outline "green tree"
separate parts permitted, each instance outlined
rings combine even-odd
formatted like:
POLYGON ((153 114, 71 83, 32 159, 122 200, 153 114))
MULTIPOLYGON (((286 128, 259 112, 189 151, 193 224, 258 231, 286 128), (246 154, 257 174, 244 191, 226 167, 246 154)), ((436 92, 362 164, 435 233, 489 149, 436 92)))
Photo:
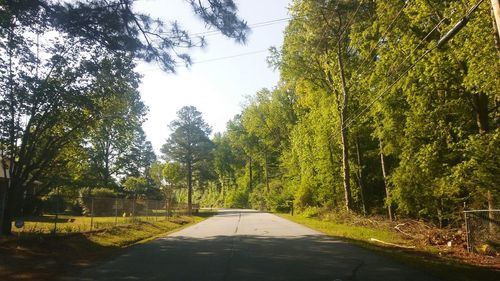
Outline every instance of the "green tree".
POLYGON ((441 224, 452 223, 458 219, 456 210, 464 200, 477 205, 467 194, 475 193, 474 189, 485 190, 480 184, 473 189, 453 173, 473 162, 469 157, 483 153, 471 153, 475 144, 483 151, 489 151, 487 143, 495 137, 485 137, 486 142, 478 141, 473 135, 495 133, 492 129, 499 127, 495 119, 494 99, 499 85, 492 68, 498 68, 498 60, 493 58, 497 54, 492 33, 488 5, 482 5, 469 20, 466 27, 458 33, 443 47, 428 53, 424 53, 435 46, 437 42, 467 11, 475 3, 469 2, 418 1, 405 3, 391 1, 376 1, 376 13, 372 25, 354 39, 360 53, 367 58, 367 67, 360 69, 361 73, 367 73, 365 83, 367 89, 372 89, 365 102, 375 101, 369 114, 375 128, 373 136, 380 142, 382 159, 388 159, 387 179, 393 198, 389 198, 388 205, 395 204, 399 212, 415 217, 420 217, 437 221, 441 224), (415 65, 385 95, 376 98, 382 91, 395 82, 397 77, 411 65, 415 65))
POLYGON ((204 161, 210 158, 211 154, 211 150, 213 145, 209 138, 211 129, 207 123, 203 120, 202 115, 194 106, 186 106, 177 111, 177 119, 171 122, 169 127, 172 132, 166 143, 162 146, 161 151, 166 159, 170 161, 175 161, 183 165, 186 174, 188 193, 188 207, 190 213, 192 211, 193 175, 194 172, 199 172, 204 161))
POLYGON ((280 70, 285 81, 298 81, 297 86, 302 87, 305 83, 309 89, 308 92, 317 91, 324 91, 331 97, 332 105, 335 110, 333 114, 336 120, 336 126, 335 135, 340 136, 340 146, 342 150, 342 171, 345 206, 347 210, 353 210, 354 204, 352 197, 350 158, 349 154, 351 147, 349 143, 348 121, 351 117, 352 105, 358 94, 355 87, 359 78, 354 71, 357 64, 357 53, 351 46, 351 34, 356 30, 357 26, 370 16, 371 2, 366 3, 362 1, 295 1, 291 9, 293 18, 286 31, 280 70))
POLYGON ((156 155, 153 148, 151 142, 147 140, 144 132, 142 128, 138 126, 134 131, 132 135, 132 139, 130 144, 126 149, 122 157, 118 159, 118 166, 121 167, 120 175, 133 176, 139 176, 143 175, 150 179, 149 174, 149 170, 152 165, 156 160, 156 155))
POLYGON ((124 192, 125 191, 132 194, 134 198, 144 198, 146 197, 148 192, 149 192, 149 185, 147 179, 143 177, 135 177, 131 176, 126 179, 123 184, 124 188, 124 192))
MULTIPOLYGON (((29 186, 55 165, 55 160, 66 145, 91 128, 100 110, 96 101, 107 90, 94 83, 99 75, 103 59, 132 57, 158 63, 166 71, 175 72, 176 59, 190 64, 190 58, 182 49, 205 45, 204 38, 193 38, 176 23, 170 24, 133 11, 134 0, 92 1, 81 1, 67 2, 40 0, 36 1, 1 1, 0 7, 0 151, 2 160, 17 162, 5 169, 10 175, 6 209, 4 211, 1 233, 11 234, 11 220, 20 213, 24 199, 23 195, 29 186)), ((245 22, 239 19, 236 14, 237 9, 233 1, 216 1, 205 2, 190 1, 193 11, 203 19, 208 26, 221 30, 224 34, 244 43, 248 29, 245 22)))
MULTIPOLYGON (((140 99, 140 94, 137 89, 139 82, 137 74, 133 72, 134 65, 130 59, 112 61, 104 60, 103 65, 103 71, 99 74, 96 84, 100 85, 103 90, 102 97, 95 102, 101 109, 94 117, 96 122, 85 137, 87 150, 94 173, 95 185, 103 187, 112 187, 116 186, 115 178, 124 174, 127 166, 137 159, 133 159, 133 143, 141 138, 142 124, 147 109, 140 99)), ((136 172, 135 176, 140 176, 136 172)))
MULTIPOLYGON (((193 47, 207 45, 203 37, 191 36, 180 27, 179 23, 153 18, 148 15, 134 10, 134 0, 123 0, 95 1, 85 0, 69 2, 63 2, 44 0, 34 1, 2 1, 0 5, 0 25, 4 31, 12 27, 43 27, 48 26, 72 38, 85 40, 115 53, 126 53, 148 62, 157 62, 163 70, 175 73, 176 59, 188 64, 192 63, 190 57, 183 50, 193 47)), ((239 42, 244 42, 249 29, 245 21, 241 20, 237 14, 237 7, 232 0, 218 0, 202 1, 188 0, 187 3, 191 6, 194 13, 210 28, 214 28, 221 31, 224 35, 239 42)), ((4 35, 9 32, 2 32, 4 35)))

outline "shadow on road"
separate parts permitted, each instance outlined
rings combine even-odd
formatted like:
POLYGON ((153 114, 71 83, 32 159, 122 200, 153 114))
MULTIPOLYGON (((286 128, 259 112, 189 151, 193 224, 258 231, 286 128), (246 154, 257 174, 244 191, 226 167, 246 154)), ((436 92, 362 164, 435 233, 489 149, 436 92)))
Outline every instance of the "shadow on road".
POLYGON ((317 235, 282 238, 263 236, 217 236, 200 239, 189 237, 168 237, 136 248, 121 257, 102 266, 86 271, 81 277, 62 280, 167 280, 192 281, 213 280, 259 280, 308 281, 323 280, 327 281, 366 280, 437 280, 419 271, 404 266, 344 242, 317 235))

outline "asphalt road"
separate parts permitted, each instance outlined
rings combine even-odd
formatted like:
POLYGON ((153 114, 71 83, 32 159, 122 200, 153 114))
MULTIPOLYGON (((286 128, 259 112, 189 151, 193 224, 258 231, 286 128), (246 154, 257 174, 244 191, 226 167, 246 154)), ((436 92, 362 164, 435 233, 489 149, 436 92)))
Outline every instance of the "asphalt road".
POLYGON ((255 281, 279 280, 288 281, 306 281, 399 280, 431 281, 438 280, 414 268, 410 268, 399 263, 353 245, 327 237, 318 232, 273 215, 249 210, 221 210, 219 214, 200 223, 160 239, 131 248, 127 253, 99 266, 87 269, 77 277, 62 279, 68 281, 113 280, 209 281, 238 281, 242 280, 255 281))

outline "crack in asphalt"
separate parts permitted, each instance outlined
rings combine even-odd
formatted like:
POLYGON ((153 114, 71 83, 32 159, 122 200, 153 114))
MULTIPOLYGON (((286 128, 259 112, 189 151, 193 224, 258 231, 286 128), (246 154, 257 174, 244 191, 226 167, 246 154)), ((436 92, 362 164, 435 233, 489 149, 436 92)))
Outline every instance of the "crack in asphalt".
POLYGON ((234 256, 236 241, 238 238, 237 234, 241 220, 241 212, 239 212, 239 215, 235 230, 232 236, 231 246, 229 250, 230 250, 230 252, 227 264, 225 273, 223 279, 224 281, 228 280, 228 278, 230 275, 232 271, 232 260, 234 256))
POLYGON ((355 266, 351 272, 351 274, 348 278, 348 280, 352 281, 356 281, 357 280, 356 275, 359 269, 365 264, 363 260, 355 260, 359 262, 359 263, 356 267, 355 266))

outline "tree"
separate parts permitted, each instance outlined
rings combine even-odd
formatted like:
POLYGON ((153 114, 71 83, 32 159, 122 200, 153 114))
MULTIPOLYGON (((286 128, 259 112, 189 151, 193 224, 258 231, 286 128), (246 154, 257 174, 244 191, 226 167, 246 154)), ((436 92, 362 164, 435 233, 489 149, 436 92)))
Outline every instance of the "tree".
POLYGON ((144 132, 142 128, 138 126, 132 134, 132 139, 121 158, 118 159, 118 165, 121 169, 120 170, 120 175, 125 176, 138 176, 143 175, 149 178, 149 170, 153 164, 156 160, 156 155, 153 148, 151 142, 147 140, 144 132))
MULTIPOLYGON (((102 68, 101 62, 107 59, 132 57, 158 63, 164 71, 175 72, 176 59, 190 65, 191 59, 182 49, 205 45, 204 38, 193 38, 176 23, 168 24, 161 20, 155 20, 147 15, 134 12, 132 0, 90 1, 51 1, 47 0, 25 1, 7 1, 0 2, 0 158, 14 160, 16 165, 10 165, 6 170, 10 176, 6 207, 1 225, 3 234, 11 234, 11 220, 20 213, 24 198, 23 194, 31 183, 37 180, 55 165, 56 160, 65 146, 91 129, 101 109, 97 100, 106 96, 106 90, 96 81, 102 68)), ((195 13, 201 17, 208 26, 221 30, 223 34, 244 43, 248 26, 236 16, 237 9, 233 1, 209 1, 188 1, 195 13)))
MULTIPOLYGON (((107 187, 116 186, 115 178, 126 174, 126 169, 137 162, 141 156, 139 151, 133 151, 137 141, 144 142, 144 135, 141 128, 147 109, 140 99, 140 94, 138 90, 139 76, 133 71, 134 65, 130 59, 110 61, 106 59, 103 63, 103 71, 98 75, 97 83, 102 85, 103 94, 96 102, 100 110, 95 117, 95 123, 85 137, 85 142, 94 176, 96 186, 107 187)), ((142 175, 137 171, 134 176, 142 175)))
POLYGON ((353 210, 354 205, 351 188, 350 147, 349 142, 348 121, 351 117, 352 102, 356 97, 355 85, 359 77, 355 75, 354 70, 356 65, 357 53, 351 46, 351 33, 355 31, 356 24, 369 17, 371 4, 360 1, 296 1, 291 8, 293 18, 287 29, 283 49, 283 59, 280 68, 284 79, 302 80, 298 85, 309 84, 308 88, 319 91, 325 91, 332 97, 337 129, 335 135, 340 135, 340 145, 342 149, 342 171, 345 206, 347 210, 353 210), (306 48, 302 48, 305 43, 306 48))
POLYGON ((172 204, 174 199, 174 190, 181 187, 185 177, 184 171, 179 163, 173 162, 162 163, 160 162, 154 162, 151 166, 149 170, 149 175, 158 188, 162 191, 164 197, 167 210, 167 215, 170 215, 171 209, 172 204))
MULTIPOLYGON (((25 1, 13 1, 7 0, 0 3, 0 25, 3 29, 7 30, 13 26, 31 26, 40 25, 49 26, 72 38, 86 40, 114 53, 126 53, 148 62, 157 62, 163 70, 175 73, 176 59, 180 60, 188 65, 192 62, 190 58, 183 50, 187 48, 207 45, 203 37, 192 38, 177 22, 168 23, 161 19, 153 19, 148 15, 134 11, 134 0, 115 0, 103 1, 83 0, 67 2, 45 0, 25 1)), ((188 0, 188 4, 192 7, 193 12, 202 19, 208 28, 214 28, 221 31, 223 35, 244 43, 249 29, 245 21, 241 20, 237 14, 237 7, 232 0, 212 0, 208 1, 188 0)))
POLYGON ((351 34, 352 45, 365 65, 357 68, 358 76, 364 77, 359 84, 366 94, 361 97, 360 104, 369 104, 364 114, 350 127, 368 127, 367 123, 373 126, 372 138, 380 144, 380 155, 387 191, 386 207, 397 206, 396 211, 410 216, 434 220, 440 224, 453 223, 458 219, 456 208, 464 201, 478 205, 468 194, 475 189, 483 189, 478 185, 473 188, 465 187, 467 180, 460 180, 454 172, 476 161, 466 158, 473 154, 484 157, 484 153, 472 153, 471 146, 478 145, 481 151, 489 151, 488 145, 494 145, 494 136, 485 137, 483 141, 492 143, 486 145, 472 136, 479 134, 488 134, 489 124, 496 124, 494 100, 499 85, 492 68, 499 68, 493 39, 488 11, 488 5, 482 5, 469 20, 467 26, 455 35, 453 39, 440 48, 427 52, 470 8, 464 3, 436 1, 397 2, 393 1, 375 1, 373 17, 363 24, 367 27, 351 34))
POLYGON ((192 209, 193 176, 193 172, 200 171, 200 164, 211 157, 211 150, 213 145, 209 138, 211 130, 208 124, 204 121, 200 112, 193 106, 186 106, 177 111, 177 119, 171 122, 169 127, 172 132, 166 143, 162 146, 161 151, 167 160, 172 161, 176 161, 183 165, 186 174, 188 193, 188 207, 190 214, 192 209))
POLYGON ((128 192, 133 194, 134 198, 143 198, 147 196, 149 185, 146 178, 142 177, 135 177, 131 176, 126 179, 123 184, 124 188, 124 191, 128 192))

